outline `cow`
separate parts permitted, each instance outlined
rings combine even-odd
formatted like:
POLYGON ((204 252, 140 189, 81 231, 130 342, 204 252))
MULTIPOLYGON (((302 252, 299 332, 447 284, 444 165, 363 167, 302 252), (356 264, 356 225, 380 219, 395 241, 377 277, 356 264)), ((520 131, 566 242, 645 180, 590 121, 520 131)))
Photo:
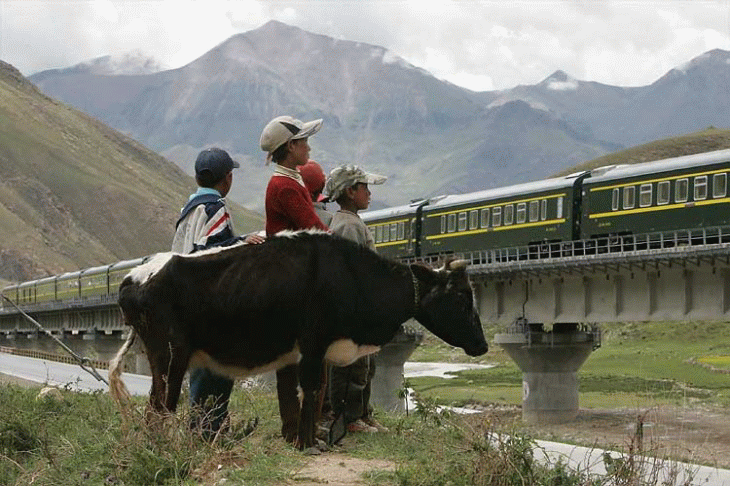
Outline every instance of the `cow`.
POLYGON ((387 259, 358 244, 320 231, 281 232, 259 245, 241 245, 186 255, 162 253, 130 272, 120 285, 118 302, 125 322, 133 331, 110 364, 110 393, 122 405, 129 395, 121 379, 121 360, 138 334, 149 360, 152 378, 147 416, 175 412, 186 370, 201 366, 230 377, 245 377, 277 369, 298 371, 298 380, 303 393, 301 407, 297 393, 278 382, 283 437, 303 449, 314 445, 315 413, 323 360, 342 367, 390 342, 404 322, 413 317, 443 341, 463 349, 470 356, 483 355, 488 349, 464 265, 453 263, 438 271, 418 264, 406 264, 387 259))

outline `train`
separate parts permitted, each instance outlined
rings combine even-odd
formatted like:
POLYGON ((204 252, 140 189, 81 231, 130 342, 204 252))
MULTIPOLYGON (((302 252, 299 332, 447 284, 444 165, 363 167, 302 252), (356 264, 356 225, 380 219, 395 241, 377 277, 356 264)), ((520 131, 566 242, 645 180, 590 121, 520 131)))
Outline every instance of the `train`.
POLYGON ((407 205, 359 213, 370 229, 378 252, 389 257, 399 259, 439 256, 514 247, 520 250, 510 254, 512 258, 562 256, 563 243, 570 243, 572 249, 579 248, 586 254, 604 249, 609 252, 614 241, 631 241, 632 235, 650 235, 643 245, 661 240, 665 234, 682 230, 721 228, 730 224, 730 198, 728 194, 728 174, 730 170, 730 149, 629 165, 613 165, 574 173, 566 176, 459 195, 450 195, 415 201, 407 205))
POLYGON ((134 268, 144 263, 155 255, 150 255, 144 257, 116 262, 112 264, 94 267, 7 286, 2 290, 2 310, 13 311, 16 305, 22 309, 47 310, 76 306, 81 307, 87 307, 115 302, 118 294, 118 288, 125 276, 134 268), (6 298, 10 300, 13 304, 7 302, 6 298))
MULTIPOLYGON (((563 249, 566 244, 587 254, 600 251, 611 251, 613 241, 631 241, 632 235, 651 235, 642 240, 646 246, 672 232, 700 229, 708 230, 730 226, 730 196, 728 192, 728 175, 730 171, 730 149, 637 164, 607 166, 554 178, 458 195, 448 195, 419 200, 405 205, 359 213, 372 233, 378 253, 394 259, 405 260, 508 248, 518 249, 506 258, 535 258, 564 256, 563 249)), ((19 306, 37 309, 56 306, 88 306, 115 301, 119 284, 129 271, 155 255, 135 259, 7 286, 1 293, 19 306)), ((3 309, 8 310, 10 306, 3 298, 3 309)), ((716 233, 727 237, 730 231, 716 233)))

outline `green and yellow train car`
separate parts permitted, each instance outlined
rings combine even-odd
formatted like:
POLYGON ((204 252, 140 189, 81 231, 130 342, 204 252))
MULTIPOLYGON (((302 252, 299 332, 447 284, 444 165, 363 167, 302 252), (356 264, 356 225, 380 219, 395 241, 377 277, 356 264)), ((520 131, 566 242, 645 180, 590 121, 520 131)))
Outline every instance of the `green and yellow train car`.
POLYGON ((418 224, 421 209, 428 201, 424 200, 401 206, 365 212, 361 213, 361 217, 370 230, 374 240, 377 252, 382 255, 392 258, 406 258, 419 255, 420 236, 419 231, 420 225, 418 224))
POLYGON ((522 247, 538 253, 550 244, 576 239, 579 228, 573 214, 574 208, 580 205, 580 183, 587 174, 581 173, 565 177, 521 184, 461 195, 449 196, 423 207, 423 218, 422 253, 426 255, 522 247))
POLYGON ((595 170, 592 176, 583 182, 582 237, 596 239, 607 237, 653 233, 655 238, 661 238, 665 232, 717 227, 730 225, 730 195, 728 191, 728 178, 730 174, 730 149, 681 157, 652 162, 595 170))

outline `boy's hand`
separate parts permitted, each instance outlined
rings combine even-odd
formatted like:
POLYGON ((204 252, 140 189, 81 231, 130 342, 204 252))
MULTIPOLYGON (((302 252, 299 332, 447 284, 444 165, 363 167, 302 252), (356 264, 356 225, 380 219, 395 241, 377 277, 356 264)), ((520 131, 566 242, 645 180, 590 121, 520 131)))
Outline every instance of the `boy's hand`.
POLYGON ((248 244, 260 244, 264 242, 265 242, 265 236, 262 236, 255 233, 253 233, 246 236, 243 241, 248 244))

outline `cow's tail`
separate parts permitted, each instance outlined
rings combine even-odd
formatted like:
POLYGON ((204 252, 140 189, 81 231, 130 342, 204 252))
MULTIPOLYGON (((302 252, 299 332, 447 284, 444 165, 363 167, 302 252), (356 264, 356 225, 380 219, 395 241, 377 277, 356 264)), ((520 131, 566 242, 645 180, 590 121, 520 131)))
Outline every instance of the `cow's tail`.
POLYGON ((135 329, 131 328, 128 338, 111 361, 109 367, 109 392, 111 396, 123 412, 127 410, 131 400, 131 396, 125 384, 121 378, 123 367, 123 361, 126 354, 134 343, 136 335, 135 329))

